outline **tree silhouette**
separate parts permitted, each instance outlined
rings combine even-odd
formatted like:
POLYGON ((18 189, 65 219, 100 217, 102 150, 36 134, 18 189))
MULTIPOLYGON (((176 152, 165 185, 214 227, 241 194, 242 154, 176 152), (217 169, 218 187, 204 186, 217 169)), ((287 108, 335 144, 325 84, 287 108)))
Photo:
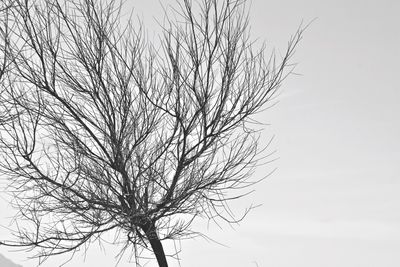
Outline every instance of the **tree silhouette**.
POLYGON ((143 248, 151 247, 160 267, 168 266, 162 244, 162 240, 192 237, 190 226, 196 216, 212 219, 221 218, 229 222, 240 220, 229 211, 228 202, 245 194, 242 189, 252 185, 257 181, 250 179, 252 172, 264 155, 258 140, 259 135, 252 121, 252 116, 265 107, 290 71, 289 60, 301 37, 301 29, 290 40, 283 57, 265 56, 264 49, 255 50, 248 31, 249 22, 244 0, 201 0, 194 2, 187 0, 178 1, 163 25, 158 45, 147 41, 141 24, 137 24, 121 16, 122 4, 116 1, 74 0, 51 0, 47 1, 9 0, 4 2, 8 8, 3 10, 2 20, 7 27, 2 27, 1 61, 5 61, 2 74, 0 110, 10 116, 0 124, 0 159, 1 174, 10 180, 9 191, 13 196, 13 204, 19 212, 15 218, 15 240, 1 242, 5 245, 34 249, 42 260, 50 256, 76 251, 101 238, 103 233, 114 230, 116 234, 115 243, 124 243, 122 250, 132 246, 137 260, 143 248))

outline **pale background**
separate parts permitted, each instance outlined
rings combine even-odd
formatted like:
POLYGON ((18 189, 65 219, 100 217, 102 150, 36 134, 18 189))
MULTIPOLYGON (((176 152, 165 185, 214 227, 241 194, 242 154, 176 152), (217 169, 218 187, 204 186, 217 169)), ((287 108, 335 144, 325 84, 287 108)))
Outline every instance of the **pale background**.
MULTIPOLYGON (((203 266, 334 267, 395 267, 400 266, 400 69, 400 2, 396 0, 306 0, 302 1, 290 0, 271 1, 253 0, 250 8, 253 37, 257 37, 281 51, 285 49, 286 42, 302 21, 308 22, 317 18, 307 30, 294 58, 298 64, 296 71, 299 75, 290 77, 283 86, 278 105, 260 115, 261 119, 271 125, 266 128, 265 141, 273 134, 275 138, 270 151, 277 149, 278 160, 266 166, 260 167, 256 175, 261 176, 277 166, 277 171, 265 181, 257 185, 255 193, 238 203, 239 211, 247 204, 264 204, 255 210, 239 225, 232 228, 225 226, 223 230, 211 225, 208 231, 203 224, 198 229, 204 229, 208 235, 225 246, 199 239, 182 242, 181 266, 203 266)), ((135 8, 134 13, 139 15, 150 28, 150 39, 156 28, 153 17, 161 17, 162 11, 157 0, 129 0, 126 5, 135 8)), ((89 251, 85 261, 80 253, 65 267, 115 266, 113 249, 108 247, 106 255, 95 248, 89 251)), ((8 249, 0 248, 0 253, 25 267, 36 266, 35 261, 25 261, 26 253, 11 253, 8 249)), ((13 214, 5 201, 1 201, 1 224, 7 224, 6 216, 13 214)), ((55 258, 42 266, 49 267, 57 266, 64 262, 62 258, 55 258)), ((122 260, 119 267, 134 266, 122 260)), ((1 238, 8 236, 5 230, 0 230, 1 238)), ((170 266, 179 266, 178 262, 171 259, 170 266)), ((156 266, 154 261, 145 266, 156 266)))

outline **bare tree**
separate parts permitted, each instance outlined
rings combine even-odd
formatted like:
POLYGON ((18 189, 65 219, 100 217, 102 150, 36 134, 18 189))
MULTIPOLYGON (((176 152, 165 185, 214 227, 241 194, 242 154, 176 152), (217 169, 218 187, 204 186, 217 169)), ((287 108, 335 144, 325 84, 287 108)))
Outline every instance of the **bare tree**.
POLYGON ((36 249, 36 256, 43 260, 50 256, 76 251, 101 238, 103 233, 114 230, 116 234, 115 243, 124 243, 123 250, 132 245, 138 259, 142 250, 150 245, 160 267, 168 266, 161 240, 192 237, 190 226, 196 215, 212 219, 221 218, 229 222, 240 220, 229 211, 228 202, 246 193, 242 189, 252 185, 257 181, 250 179, 253 170, 265 154, 258 142, 259 135, 252 122, 252 116, 266 106, 291 69, 288 62, 301 38, 301 30, 289 41, 287 49, 282 58, 266 57, 263 48, 255 52, 249 33, 247 12, 243 0, 200 0, 194 3, 189 0, 177 1, 177 7, 166 19, 158 47, 147 42, 140 23, 138 28, 130 19, 123 23, 120 3, 113 0, 104 1, 86 0, 55 0, 43 1, 16 0, 4 2, 12 5, 4 22, 13 22, 12 31, 7 33, 7 41, 0 45, 2 56, 10 58, 10 65, 1 85, 2 93, 0 107, 15 116, 1 125, 0 162, 2 175, 9 179, 15 207, 19 211, 15 218, 15 240, 1 242, 6 245, 36 249))

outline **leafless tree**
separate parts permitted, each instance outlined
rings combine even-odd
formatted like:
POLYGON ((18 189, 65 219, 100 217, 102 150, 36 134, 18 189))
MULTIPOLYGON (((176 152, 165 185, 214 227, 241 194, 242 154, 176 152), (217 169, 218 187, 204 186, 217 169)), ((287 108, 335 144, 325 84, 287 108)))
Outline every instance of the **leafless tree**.
POLYGON ((1 242, 6 245, 35 249, 35 255, 43 260, 50 256, 76 251, 101 238, 103 233, 113 230, 116 234, 115 243, 124 243, 122 250, 132 246, 137 259, 142 250, 148 248, 153 251, 160 267, 168 266, 162 240, 192 237, 190 226, 196 215, 212 219, 221 218, 229 222, 240 220, 229 211, 228 202, 245 194, 243 189, 257 182, 250 175, 265 153, 258 142, 259 134, 252 121, 253 116, 267 105, 291 69, 289 61, 301 37, 301 29, 290 40, 283 57, 265 56, 264 49, 253 50, 253 42, 249 37, 249 21, 244 0, 201 0, 194 2, 187 0, 178 1, 166 19, 157 45, 146 40, 142 25, 122 17, 122 4, 116 1, 74 0, 51 0, 45 1, 15 0, 8 2, 7 17, 2 17, 4 25, 13 24, 12 30, 6 32, 2 27, 1 62, 8 57, 9 66, 3 76, 0 109, 14 115, 1 124, 0 155, 1 174, 9 179, 14 206, 19 211, 15 218, 15 240, 1 242))

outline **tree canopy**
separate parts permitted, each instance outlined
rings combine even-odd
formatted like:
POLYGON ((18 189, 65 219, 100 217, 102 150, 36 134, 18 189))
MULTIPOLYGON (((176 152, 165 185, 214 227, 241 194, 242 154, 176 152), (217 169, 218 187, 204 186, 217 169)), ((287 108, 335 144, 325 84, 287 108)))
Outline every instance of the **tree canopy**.
POLYGON ((265 55, 265 47, 255 51, 249 32, 249 20, 244 0, 225 0, 177 1, 161 30, 158 46, 146 39, 144 26, 121 16, 122 3, 112 0, 103 1, 87 0, 52 0, 46 1, 8 0, 3 2, 1 12, 1 38, 0 49, 1 81, 0 112, 5 115, 0 122, 0 172, 10 183, 8 190, 13 194, 13 204, 19 211, 15 218, 15 240, 1 242, 3 244, 34 249, 41 258, 75 251, 101 238, 102 234, 109 231, 116 231, 115 243, 124 244, 123 249, 133 246, 138 259, 142 248, 151 247, 160 266, 168 266, 161 240, 192 237, 191 222, 198 216, 210 219, 221 218, 229 222, 240 220, 229 211, 228 202, 247 193, 243 189, 254 184, 251 174, 263 156, 264 146, 259 143, 259 134, 252 119, 255 114, 265 108, 292 68, 289 61, 301 37, 301 29, 292 37, 283 56, 265 55))

